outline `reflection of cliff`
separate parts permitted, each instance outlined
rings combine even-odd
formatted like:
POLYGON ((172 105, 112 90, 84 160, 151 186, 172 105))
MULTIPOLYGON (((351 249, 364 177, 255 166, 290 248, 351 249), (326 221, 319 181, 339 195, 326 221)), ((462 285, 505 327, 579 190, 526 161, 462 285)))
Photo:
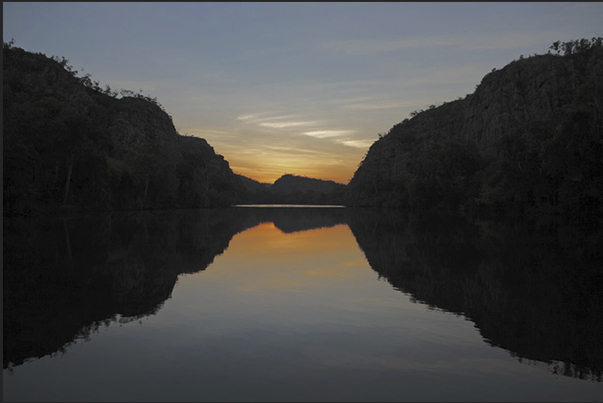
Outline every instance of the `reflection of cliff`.
POLYGON ((224 252, 235 234, 263 222, 273 221, 284 233, 344 223, 344 211, 332 209, 259 209, 232 208, 217 209, 116 213, 104 216, 97 215, 78 218, 50 218, 39 220, 4 219, 4 342, 3 367, 8 368, 19 365, 29 358, 38 357, 62 351, 76 339, 86 338, 100 326, 119 320, 123 322, 154 314, 171 295, 179 274, 200 272, 213 262, 214 257, 224 252))
POLYGON ((154 313, 170 295, 180 273, 190 273, 205 269, 215 256, 225 251, 233 234, 245 229, 246 222, 227 220, 222 210, 199 210, 193 211, 143 213, 123 213, 102 217, 70 219, 50 219, 33 224, 15 220, 5 221, 4 278, 4 367, 21 364, 28 357, 39 357, 59 350, 75 338, 87 337, 92 330, 100 324, 114 320, 118 315, 132 319, 154 313))
POLYGON ((603 302, 603 275, 601 271, 602 253, 596 246, 601 244, 602 232, 590 233, 562 228, 528 226, 520 223, 470 222, 457 218, 423 218, 398 212, 394 215, 364 210, 349 216, 349 224, 371 267, 398 289, 409 294, 416 300, 436 308, 463 315, 473 321, 487 342, 510 351, 513 356, 551 363, 551 369, 564 375, 601 380, 603 372, 603 318, 600 313, 603 302))
POLYGON ((273 222, 282 232, 287 233, 302 231, 324 227, 331 227, 340 224, 345 223, 346 217, 344 208, 332 208, 310 207, 297 208, 275 207, 266 207, 264 208, 250 207, 248 208, 240 208, 248 211, 258 222, 273 222))

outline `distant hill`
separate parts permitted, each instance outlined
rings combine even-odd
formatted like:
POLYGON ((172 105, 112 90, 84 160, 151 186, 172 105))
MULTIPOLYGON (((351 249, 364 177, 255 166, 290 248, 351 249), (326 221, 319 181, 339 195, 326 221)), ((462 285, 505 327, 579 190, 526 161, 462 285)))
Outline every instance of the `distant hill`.
POLYGON ((332 181, 328 181, 289 174, 285 174, 278 179, 272 184, 258 182, 244 176, 238 175, 246 189, 246 194, 242 197, 245 203, 266 204, 264 203, 307 204, 340 204, 343 200, 343 196, 345 189, 345 185, 332 181))
POLYGON ((473 210, 484 209, 507 213, 531 214, 550 213, 586 217, 603 213, 603 82, 603 50, 602 37, 554 44, 548 54, 519 59, 499 70, 488 73, 472 94, 427 110, 414 112, 373 144, 348 185, 346 204, 352 206, 376 206, 419 209, 473 210))
POLYGON ((271 188, 274 192, 279 193, 306 192, 310 191, 313 192, 326 194, 331 192, 342 185, 333 181, 328 181, 289 174, 285 174, 275 181, 271 188))
POLYGON ((263 190, 270 188, 273 185, 269 183, 262 183, 247 177, 239 174, 235 174, 239 179, 246 190, 250 191, 263 190))
POLYGON ((66 59, 28 52, 4 42, 3 51, 4 215, 26 215, 59 209, 108 210, 126 210, 211 207, 224 206, 234 203, 242 185, 227 163, 203 138, 181 136, 175 129, 172 120, 156 99, 126 90, 115 92, 108 87, 102 88, 87 75, 79 78, 66 59))
POLYGON ((345 189, 345 185, 334 182, 294 175, 286 174, 275 181, 271 188, 277 202, 284 203, 317 204, 341 204, 343 193, 345 189))

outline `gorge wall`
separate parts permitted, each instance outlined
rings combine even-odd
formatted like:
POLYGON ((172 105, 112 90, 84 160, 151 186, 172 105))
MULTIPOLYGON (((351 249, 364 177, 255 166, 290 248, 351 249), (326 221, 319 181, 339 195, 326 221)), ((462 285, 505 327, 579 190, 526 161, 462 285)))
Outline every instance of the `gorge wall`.
POLYGON ((104 90, 88 76, 78 77, 64 59, 31 53, 5 43, 3 48, 4 154, 4 215, 24 215, 56 209, 123 210, 212 207, 230 205, 235 199, 241 183, 231 170, 227 161, 202 138, 182 136, 177 132, 171 118, 155 99, 127 90, 121 90, 121 97, 107 86, 104 90))
POLYGON ((480 207, 491 207, 501 210, 510 209, 564 212, 582 210, 590 213, 601 210, 601 171, 603 111, 603 46, 593 37, 593 42, 564 55, 544 54, 514 61, 500 70, 487 73, 473 94, 420 112, 398 124, 372 145, 348 186, 347 205, 426 208, 432 207, 456 209, 480 207))

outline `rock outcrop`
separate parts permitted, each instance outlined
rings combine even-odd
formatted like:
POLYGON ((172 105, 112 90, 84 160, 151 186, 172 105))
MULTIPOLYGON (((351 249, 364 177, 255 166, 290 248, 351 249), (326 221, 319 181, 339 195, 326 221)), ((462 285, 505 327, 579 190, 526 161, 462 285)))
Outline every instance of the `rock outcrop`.
POLYGON ((531 122, 546 121, 559 125, 561 115, 572 103, 580 87, 593 77, 603 77, 603 48, 594 48, 589 53, 563 56, 549 54, 536 56, 515 61, 498 71, 491 72, 484 77, 474 93, 467 99, 468 105, 463 118, 464 123, 460 134, 476 142, 482 150, 492 152, 496 142, 502 135, 531 122))

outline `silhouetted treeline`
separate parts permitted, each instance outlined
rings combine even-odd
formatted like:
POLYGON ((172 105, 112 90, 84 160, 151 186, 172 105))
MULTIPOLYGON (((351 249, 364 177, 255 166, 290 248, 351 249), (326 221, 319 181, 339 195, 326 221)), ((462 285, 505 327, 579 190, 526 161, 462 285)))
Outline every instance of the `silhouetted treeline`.
POLYGON ((398 207, 426 210, 438 209, 474 211, 482 210, 533 215, 556 213, 573 219, 588 220, 603 213, 603 106, 603 49, 601 38, 563 43, 557 42, 550 48, 558 53, 522 58, 497 71, 487 74, 473 94, 418 113, 398 124, 372 145, 348 186, 346 205, 398 207), (564 55, 557 54, 564 49, 564 55))
POLYGON ((242 203, 251 204, 295 204, 318 205, 335 205, 344 203, 345 185, 333 181, 329 181, 288 174, 285 174, 275 181, 274 184, 263 184, 240 175, 239 176, 243 182, 245 191, 240 193, 240 199, 242 203))

